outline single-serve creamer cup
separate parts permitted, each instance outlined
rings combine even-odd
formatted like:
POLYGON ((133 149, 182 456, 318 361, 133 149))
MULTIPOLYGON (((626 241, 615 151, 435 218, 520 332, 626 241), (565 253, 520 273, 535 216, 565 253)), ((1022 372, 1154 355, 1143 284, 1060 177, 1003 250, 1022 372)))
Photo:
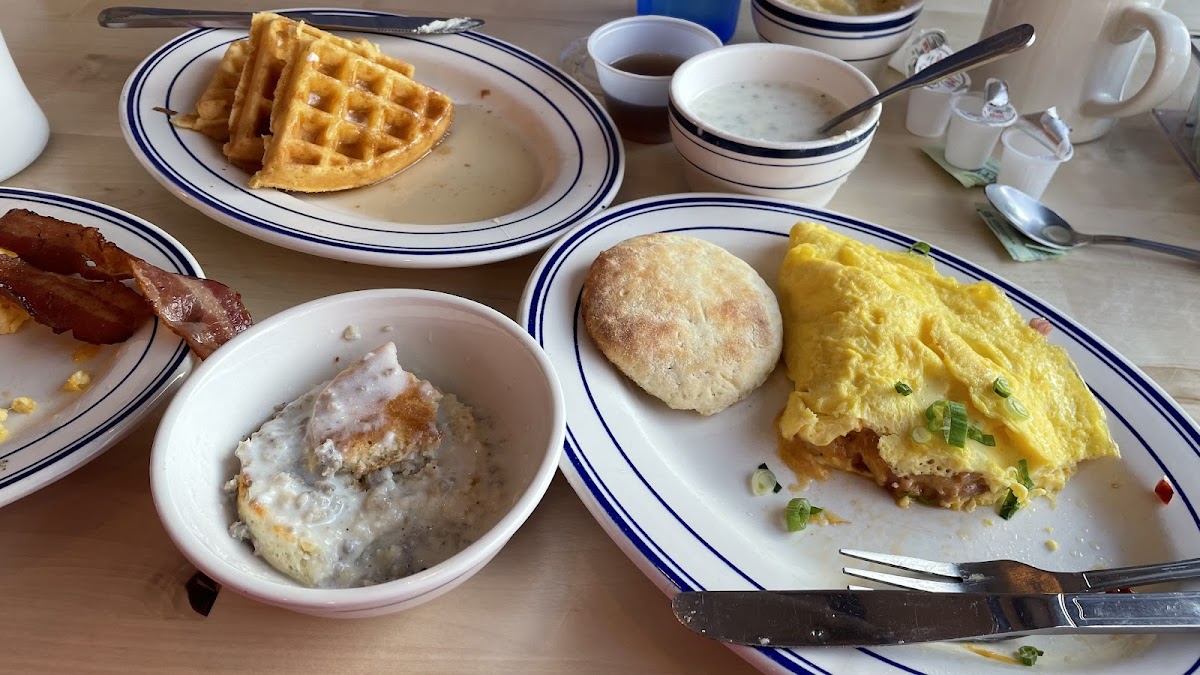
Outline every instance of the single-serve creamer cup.
POLYGON ((1001 135, 1002 151, 997 183, 1011 186, 1035 199, 1040 199, 1060 164, 1071 159, 1073 155, 1073 147, 1068 147, 1065 156, 1058 156, 1055 151, 1032 134, 1021 124, 1007 129, 1001 135))
MULTIPOLYGON (((951 101, 955 95, 969 90, 971 81, 967 74, 959 73, 936 83, 912 90, 909 95, 906 119, 906 127, 910 133, 918 136, 934 138, 942 136, 946 131, 951 115, 951 101)), ((912 56, 904 62, 909 77, 954 53, 946 43, 944 34, 940 31, 932 31, 907 48, 912 56)))

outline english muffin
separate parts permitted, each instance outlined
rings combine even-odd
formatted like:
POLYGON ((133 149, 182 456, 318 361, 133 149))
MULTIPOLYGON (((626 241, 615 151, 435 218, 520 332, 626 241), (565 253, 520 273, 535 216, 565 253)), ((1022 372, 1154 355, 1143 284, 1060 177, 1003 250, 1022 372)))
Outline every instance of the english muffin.
POLYGON ((782 318, 774 292, 750 265, 715 244, 689 236, 661 233, 633 237, 601 253, 591 266, 582 293, 582 316, 589 335, 606 357, 639 386, 675 409, 691 409, 705 415, 717 413, 747 396, 764 382, 779 361, 782 345, 782 318))

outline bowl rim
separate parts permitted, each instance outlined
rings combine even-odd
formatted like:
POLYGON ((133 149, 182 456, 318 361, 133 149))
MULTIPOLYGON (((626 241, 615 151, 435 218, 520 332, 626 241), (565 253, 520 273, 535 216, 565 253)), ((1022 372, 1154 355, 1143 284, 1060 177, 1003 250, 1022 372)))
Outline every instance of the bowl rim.
POLYGON ((757 0, 795 15, 819 21, 852 25, 859 24, 872 24, 883 23, 917 14, 922 10, 925 0, 913 0, 899 10, 877 14, 849 15, 821 12, 791 4, 785 0, 757 0))
MULTIPOLYGON (((707 51, 718 48, 724 44, 714 32, 703 25, 680 18, 654 14, 625 17, 608 22, 594 29, 588 36, 585 44, 587 53, 596 67, 620 76, 648 82, 665 82, 672 79, 673 75, 643 75, 622 70, 599 58, 594 54, 593 45, 596 37, 619 27, 632 24, 671 25, 682 27, 712 40, 713 45, 707 51)), ((653 49, 641 53, 652 53, 653 49)))
MULTIPOLYGON (((870 135, 878 125, 882 111, 882 104, 878 103, 864 113, 860 122, 850 129, 838 135, 810 141, 770 141, 734 134, 717 128, 695 116, 679 99, 677 92, 683 80, 690 72, 700 68, 705 60, 758 51, 775 52, 824 61, 843 71, 846 76, 853 78, 864 84, 872 96, 878 94, 878 88, 866 75, 850 64, 843 60, 816 50, 798 46, 778 43, 745 43, 725 46, 699 54, 685 61, 675 72, 669 91, 670 114, 678 114, 706 135, 713 136, 731 143, 767 151, 801 153, 799 156, 828 155, 856 145, 870 135)), ((742 152, 736 148, 724 148, 736 152, 742 152)))
POLYGON ((493 558, 538 506, 556 473, 565 438, 566 411, 565 400, 556 372, 544 351, 522 327, 507 316, 477 301, 446 293, 419 289, 384 288, 355 291, 323 297, 289 308, 251 326, 198 365, 173 398, 161 420, 153 440, 149 465, 152 498, 162 526, 180 552, 208 576, 241 595, 280 607, 330 614, 383 607, 421 596, 467 574, 482 561, 493 558), (187 516, 170 496, 166 468, 172 453, 168 443, 188 407, 194 390, 207 383, 211 371, 240 351, 236 348, 301 316, 334 305, 362 300, 398 302, 402 304, 430 302, 448 306, 483 318, 518 341, 534 357, 552 402, 550 439, 545 452, 528 485, 504 515, 476 541, 444 561, 418 573, 372 586, 334 589, 305 587, 283 574, 280 580, 262 579, 243 573, 189 534, 183 523, 187 516))

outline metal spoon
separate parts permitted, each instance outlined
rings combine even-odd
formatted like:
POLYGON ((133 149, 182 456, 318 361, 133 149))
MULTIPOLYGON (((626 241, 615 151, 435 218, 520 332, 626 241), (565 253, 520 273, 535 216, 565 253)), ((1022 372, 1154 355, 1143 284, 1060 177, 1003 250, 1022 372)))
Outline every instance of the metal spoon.
POLYGON ((1055 249, 1068 250, 1092 244, 1123 244, 1180 256, 1200 263, 1200 250, 1192 249, 1138 238, 1116 235, 1091 235, 1077 232, 1060 216, 1031 197, 1010 186, 994 184, 986 186, 985 192, 992 205, 1016 228, 1034 242, 1055 249))
POLYGON ((1035 28, 1029 24, 1021 24, 986 38, 927 67, 909 78, 838 115, 817 130, 818 135, 825 134, 843 122, 906 90, 935 83, 954 75, 988 63, 1030 46, 1035 40, 1035 28))

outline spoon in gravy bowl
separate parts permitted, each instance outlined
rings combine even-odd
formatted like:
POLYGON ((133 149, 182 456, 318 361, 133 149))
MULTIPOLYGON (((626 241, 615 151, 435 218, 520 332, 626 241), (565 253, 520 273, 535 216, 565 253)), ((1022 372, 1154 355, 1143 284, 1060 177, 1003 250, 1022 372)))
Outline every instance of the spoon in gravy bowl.
POLYGON ((1035 28, 1029 24, 1021 24, 986 38, 927 67, 905 80, 834 117, 818 129, 818 135, 824 135, 845 121, 869 109, 876 104, 889 99, 906 90, 935 83, 954 75, 980 66, 1021 50, 1033 44, 1035 37, 1035 28))

